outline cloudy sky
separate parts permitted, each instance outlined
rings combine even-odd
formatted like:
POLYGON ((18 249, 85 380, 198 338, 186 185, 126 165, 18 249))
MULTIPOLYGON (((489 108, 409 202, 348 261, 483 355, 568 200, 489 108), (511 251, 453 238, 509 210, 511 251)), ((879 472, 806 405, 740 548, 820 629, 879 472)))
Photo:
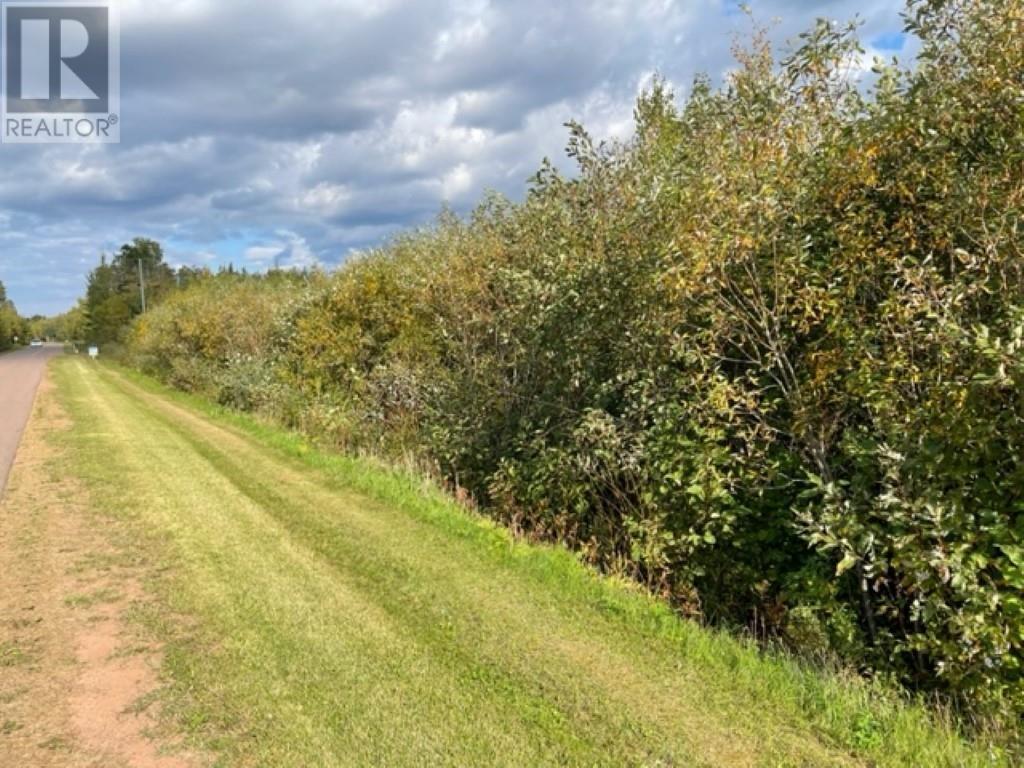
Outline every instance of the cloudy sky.
MULTIPOLYGON (((23 314, 60 312, 74 303, 99 255, 140 234, 161 240, 172 263, 264 269, 269 265, 339 264, 354 250, 379 243, 395 230, 431 221, 444 201, 463 212, 488 188, 518 198, 544 156, 564 165, 565 121, 580 119, 596 137, 628 137, 634 97, 658 71, 682 94, 697 71, 718 79, 729 68, 731 39, 751 26, 736 4, 722 0, 408 0, 121 0, 121 143, 116 145, 0 145, 0 277, 23 314)), ((859 0, 752 0, 751 7, 759 21, 779 20, 772 33, 781 49, 818 16, 847 20, 859 14, 867 54, 908 56, 898 1, 859 0)))

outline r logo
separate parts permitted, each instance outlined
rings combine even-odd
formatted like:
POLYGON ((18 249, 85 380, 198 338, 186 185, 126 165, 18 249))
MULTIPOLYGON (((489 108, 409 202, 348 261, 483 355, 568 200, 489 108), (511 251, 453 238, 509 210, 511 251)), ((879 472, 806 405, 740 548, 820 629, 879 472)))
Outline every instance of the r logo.
POLYGON ((118 142, 120 137, 119 100, 119 23, 115 0, 1 0, 3 26, 0 58, 2 89, 0 139, 5 143, 118 142))
POLYGON ((104 6, 51 5, 5 6, 5 33, 6 107, 8 113, 42 112, 53 113, 105 113, 109 111, 109 29, 108 8, 104 6))

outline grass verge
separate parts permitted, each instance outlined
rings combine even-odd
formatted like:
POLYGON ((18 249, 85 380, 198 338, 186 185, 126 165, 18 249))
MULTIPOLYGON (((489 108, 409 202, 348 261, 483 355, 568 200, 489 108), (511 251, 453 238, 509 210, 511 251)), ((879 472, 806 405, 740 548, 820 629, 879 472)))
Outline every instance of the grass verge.
POLYGON ((599 577, 563 548, 527 544, 462 509, 423 479, 369 462, 319 451, 298 436, 165 388, 141 375, 69 357, 55 362, 55 378, 75 426, 66 436, 76 472, 89 484, 95 503, 165 565, 155 585, 162 606, 138 618, 166 642, 166 707, 203 747, 219 752, 227 764, 292 765, 879 765, 960 766, 1008 764, 1008 759, 963 741, 949 724, 880 684, 821 670, 676 618, 665 604, 618 580, 599 577))

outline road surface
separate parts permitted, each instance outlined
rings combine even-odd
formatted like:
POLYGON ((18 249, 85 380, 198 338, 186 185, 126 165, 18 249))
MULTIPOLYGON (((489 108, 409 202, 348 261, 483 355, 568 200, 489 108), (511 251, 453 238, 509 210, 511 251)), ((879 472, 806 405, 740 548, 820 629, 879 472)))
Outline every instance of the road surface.
POLYGON ((41 347, 23 349, 0 355, 0 496, 3 495, 8 475, 24 428, 31 411, 37 389, 48 359, 62 350, 58 344, 41 347))

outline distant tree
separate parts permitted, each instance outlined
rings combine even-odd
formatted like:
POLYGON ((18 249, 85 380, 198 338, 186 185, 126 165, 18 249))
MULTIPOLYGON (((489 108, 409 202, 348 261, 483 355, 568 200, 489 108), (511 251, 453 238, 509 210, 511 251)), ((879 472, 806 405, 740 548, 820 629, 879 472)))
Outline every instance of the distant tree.
POLYGON ((97 343, 108 343, 120 339, 131 320, 143 311, 143 289, 147 306, 155 305, 175 289, 177 282, 176 274, 165 262, 162 248, 158 242, 145 238, 136 238, 130 243, 123 245, 109 261, 105 255, 101 257, 100 265, 89 274, 84 309, 87 318, 89 339, 97 343))
POLYGON ((200 282, 210 279, 213 276, 209 269, 202 267, 180 266, 175 273, 175 280, 177 289, 183 289, 200 282))
POLYGON ((69 342, 83 341, 87 334, 86 314, 84 307, 84 302, 80 300, 76 306, 64 313, 48 317, 42 316, 35 316, 29 319, 29 335, 34 338, 39 338, 69 342))
POLYGON ((5 285, 0 281, 0 350, 7 350, 19 342, 23 342, 25 337, 28 333, 27 322, 19 316, 13 303, 7 297, 5 285))

